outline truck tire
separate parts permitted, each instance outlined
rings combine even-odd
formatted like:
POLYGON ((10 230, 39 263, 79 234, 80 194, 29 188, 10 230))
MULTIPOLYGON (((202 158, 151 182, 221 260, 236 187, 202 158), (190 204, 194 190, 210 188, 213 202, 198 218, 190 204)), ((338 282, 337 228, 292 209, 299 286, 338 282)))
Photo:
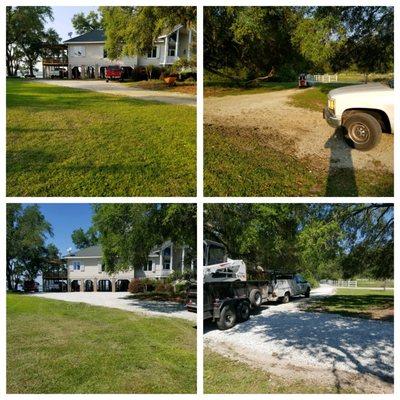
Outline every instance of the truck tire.
POLYGON ((231 328, 236 324, 237 316, 235 308, 231 305, 227 305, 225 306, 224 306, 221 312, 220 317, 217 322, 217 327, 221 330, 226 330, 231 328))
POLYGON ((239 321, 242 322, 247 321, 250 317, 250 306, 248 302, 247 301, 243 301, 238 305, 237 310, 237 316, 239 321))
POLYGON ((382 128, 378 120, 371 115, 366 113, 361 112, 359 113, 355 113, 345 120, 343 125, 345 129, 345 137, 355 149, 362 151, 370 150, 378 144, 381 138, 382 132, 382 128))
POLYGON ((305 293, 305 298, 309 298, 310 296, 310 288, 307 288, 306 292, 305 293))
POLYGON ((250 303, 253 308, 258 308, 261 306, 262 302, 262 297, 261 292, 257 289, 252 289, 250 292, 249 297, 250 303))
POLYGON ((282 303, 289 303, 290 299, 290 293, 288 292, 286 292, 282 298, 282 303))

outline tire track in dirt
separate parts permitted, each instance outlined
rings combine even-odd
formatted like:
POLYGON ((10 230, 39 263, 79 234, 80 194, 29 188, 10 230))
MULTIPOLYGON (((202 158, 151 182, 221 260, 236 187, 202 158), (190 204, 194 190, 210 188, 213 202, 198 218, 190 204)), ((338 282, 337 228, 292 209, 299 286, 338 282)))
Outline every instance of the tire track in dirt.
POLYGON ((298 93, 298 89, 286 90, 246 95, 239 95, 220 97, 207 97, 204 101, 204 123, 232 129, 232 133, 245 130, 249 134, 256 129, 258 133, 268 136, 268 142, 274 147, 299 158, 318 163, 319 167, 324 169, 333 168, 346 168, 393 171, 393 135, 383 134, 380 144, 368 152, 360 152, 350 148, 343 140, 335 129, 330 127, 322 117, 322 113, 295 107, 290 104, 292 95, 298 93))

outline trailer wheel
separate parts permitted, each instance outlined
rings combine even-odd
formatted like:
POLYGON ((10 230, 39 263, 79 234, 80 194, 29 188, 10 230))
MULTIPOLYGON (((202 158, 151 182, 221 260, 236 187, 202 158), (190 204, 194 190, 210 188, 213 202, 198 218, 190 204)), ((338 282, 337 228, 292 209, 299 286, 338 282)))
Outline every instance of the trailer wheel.
POLYGON ((289 303, 290 299, 290 293, 288 292, 286 292, 283 297, 282 299, 282 303, 289 303))
POLYGON ((309 298, 310 296, 310 288, 307 288, 306 292, 305 293, 305 298, 309 298))
POLYGON ((262 297, 261 292, 257 289, 252 289, 249 296, 251 306, 254 308, 258 308, 261 306, 262 302, 262 297))
POLYGON ((220 330, 226 330, 232 328, 236 323, 237 318, 236 311, 232 305, 227 305, 225 306, 224 306, 221 312, 220 317, 217 322, 217 325, 220 330))
POLYGON ((247 321, 250 317, 250 307, 248 302, 246 301, 244 301, 240 303, 237 309, 237 313, 238 319, 242 322, 247 321))

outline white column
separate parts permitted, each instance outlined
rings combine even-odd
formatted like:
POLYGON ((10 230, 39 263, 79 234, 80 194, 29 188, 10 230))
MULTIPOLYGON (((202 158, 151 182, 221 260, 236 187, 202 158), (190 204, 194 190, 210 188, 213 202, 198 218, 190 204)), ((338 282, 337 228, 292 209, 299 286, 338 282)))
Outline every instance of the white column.
POLYGON ((183 246, 182 249, 182 257, 181 268, 182 272, 184 271, 185 263, 185 246, 183 246))
POLYGON ((188 42, 188 57, 187 57, 189 61, 191 58, 191 53, 192 37, 192 31, 193 30, 189 29, 188 42))
POLYGON ((179 41, 179 34, 180 30, 179 28, 176 32, 176 42, 175 53, 175 57, 178 57, 179 41))
POLYGON ((163 61, 164 65, 165 65, 167 61, 168 49, 168 39, 169 37, 168 34, 165 38, 164 55, 164 63, 163 61))
POLYGON ((173 271, 173 245, 171 242, 170 251, 170 271, 173 271))

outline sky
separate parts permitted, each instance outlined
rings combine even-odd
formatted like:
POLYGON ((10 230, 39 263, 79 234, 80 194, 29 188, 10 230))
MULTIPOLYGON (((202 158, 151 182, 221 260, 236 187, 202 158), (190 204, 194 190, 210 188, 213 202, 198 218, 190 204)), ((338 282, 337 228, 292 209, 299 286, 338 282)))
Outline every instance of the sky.
POLYGON ((47 238, 47 244, 54 243, 63 255, 66 255, 69 248, 75 249, 71 239, 71 235, 74 230, 80 228, 87 230, 91 225, 92 209, 90 204, 38 204, 42 213, 47 221, 52 225, 54 236, 47 238))
POLYGON ((83 12, 85 14, 91 11, 97 11, 98 6, 86 7, 78 7, 72 6, 70 7, 52 7, 54 19, 53 21, 48 21, 46 27, 47 28, 54 28, 61 37, 63 41, 69 39, 68 33, 73 31, 73 36, 77 36, 72 26, 71 20, 74 15, 75 14, 83 12))

